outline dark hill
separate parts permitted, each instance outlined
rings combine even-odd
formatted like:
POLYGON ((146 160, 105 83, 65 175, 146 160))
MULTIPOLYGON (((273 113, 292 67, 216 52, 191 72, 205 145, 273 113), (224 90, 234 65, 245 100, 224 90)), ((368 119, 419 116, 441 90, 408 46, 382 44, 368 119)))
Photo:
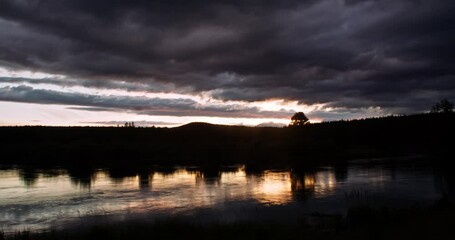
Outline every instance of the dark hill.
POLYGON ((185 129, 190 129, 207 128, 224 127, 229 127, 225 125, 219 125, 213 124, 202 122, 192 122, 178 127, 176 128, 185 129))
POLYGON ((349 121, 340 121, 306 125, 302 127, 264 128, 215 125, 204 123, 192 123, 176 128, 137 128, 93 127, 0 127, 0 150, 2 154, 0 163, 9 164, 113 166, 140 166, 158 164, 201 164, 210 165, 244 163, 251 165, 280 164, 302 165, 341 162, 350 159, 420 155, 431 156, 452 156, 452 145, 454 137, 455 113, 447 114, 425 114, 406 116, 396 116, 349 121))

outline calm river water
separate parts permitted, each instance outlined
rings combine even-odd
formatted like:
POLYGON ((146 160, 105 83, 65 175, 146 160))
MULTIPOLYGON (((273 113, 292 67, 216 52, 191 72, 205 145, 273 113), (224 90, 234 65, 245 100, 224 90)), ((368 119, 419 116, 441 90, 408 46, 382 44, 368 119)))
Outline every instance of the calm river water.
POLYGON ((345 215, 349 207, 361 204, 396 206, 429 206, 442 197, 446 190, 444 179, 426 164, 412 160, 394 161, 382 160, 368 163, 352 162, 347 165, 335 167, 325 167, 297 171, 286 169, 273 169, 257 172, 249 172, 242 166, 234 166, 213 170, 202 170, 196 167, 180 167, 129 172, 101 169, 97 170, 41 169, 4 167, 0 169, 0 224, 5 232, 16 230, 43 230, 49 228, 60 228, 109 221, 122 221, 130 219, 152 219, 181 216, 190 218, 196 221, 233 221, 263 219, 271 219, 281 221, 293 221, 304 216, 337 214, 345 215))

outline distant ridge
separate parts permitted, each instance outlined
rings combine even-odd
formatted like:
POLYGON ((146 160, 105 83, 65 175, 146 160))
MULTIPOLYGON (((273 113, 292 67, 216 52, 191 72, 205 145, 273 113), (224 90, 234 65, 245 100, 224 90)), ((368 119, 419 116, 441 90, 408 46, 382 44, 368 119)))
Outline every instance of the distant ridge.
POLYGON ((229 125, 222 125, 214 124, 203 122, 193 122, 177 127, 178 128, 208 128, 221 127, 225 127, 229 125))
POLYGON ((250 128, 254 128, 252 127, 240 125, 230 125, 214 124, 203 122, 193 122, 174 128, 175 129, 186 129, 190 130, 205 129, 237 129, 250 128))

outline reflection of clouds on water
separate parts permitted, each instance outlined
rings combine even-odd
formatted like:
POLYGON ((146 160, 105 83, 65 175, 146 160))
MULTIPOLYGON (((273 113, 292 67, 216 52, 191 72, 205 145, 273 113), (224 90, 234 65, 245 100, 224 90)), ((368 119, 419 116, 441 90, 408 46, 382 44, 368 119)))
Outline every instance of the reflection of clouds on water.
POLYGON ((290 172, 274 172, 266 171, 261 178, 262 179, 257 186, 254 187, 253 197, 257 199, 260 202, 268 204, 285 204, 291 201, 292 197, 291 192, 290 172))
POLYGON ((393 180, 394 178, 389 169, 384 169, 383 167, 371 168, 366 168, 355 166, 350 171, 348 175, 349 182, 352 184, 357 184, 359 185, 364 184, 368 184, 369 186, 373 186, 377 189, 383 189, 385 186, 385 184, 393 180))
POLYGON ((325 197, 330 194, 331 194, 334 189, 336 184, 335 177, 333 170, 327 170, 325 171, 321 171, 316 173, 314 179, 315 187, 314 189, 315 193, 315 197, 325 197))
POLYGON ((312 170, 302 171, 304 170, 296 171, 291 172, 291 188, 294 195, 298 200, 305 200, 311 197, 315 198, 319 198, 326 197, 333 193, 337 183, 335 179, 335 172, 331 169, 321 169, 317 171, 313 169, 312 170))
POLYGON ((439 197, 435 193, 435 182, 432 173, 411 172, 407 170, 394 170, 395 177, 391 177, 390 170, 381 166, 372 167, 350 166, 342 166, 342 168, 330 167, 321 169, 265 171, 247 174, 244 167, 237 167, 226 170, 219 168, 179 168, 160 170, 154 169, 123 172, 119 169, 109 170, 84 170, 80 169, 54 170, 48 174, 45 170, 0 170, 0 216, 1 222, 6 230, 10 227, 36 229, 48 227, 53 224, 62 224, 88 215, 93 216, 101 215, 124 216, 131 214, 147 214, 151 216, 158 214, 183 214, 204 209, 212 211, 226 211, 230 214, 248 214, 241 209, 247 206, 253 209, 257 206, 269 207, 273 206, 278 207, 299 206, 307 211, 327 211, 332 205, 339 209, 343 207, 339 201, 344 199, 345 194, 357 189, 367 189, 370 193, 393 194, 396 198, 433 199, 439 197), (235 206, 240 211, 230 211, 235 206), (27 178, 35 179, 31 183, 27 178))

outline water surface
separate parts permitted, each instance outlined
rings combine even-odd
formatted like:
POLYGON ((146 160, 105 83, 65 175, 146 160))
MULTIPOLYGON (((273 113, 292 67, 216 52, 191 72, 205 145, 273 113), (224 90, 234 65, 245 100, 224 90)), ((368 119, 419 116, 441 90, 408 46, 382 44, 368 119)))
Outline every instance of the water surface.
POLYGON ((6 232, 20 229, 41 230, 52 228, 68 227, 96 222, 117 221, 141 218, 151 220, 164 217, 185 216, 197 221, 238 221, 242 220, 271 219, 278 221, 293 221, 316 213, 326 215, 336 214, 345 215, 349 207, 361 204, 396 206, 421 206, 431 205, 445 194, 444 180, 427 164, 417 164, 413 161, 396 162, 387 160, 369 164, 351 163, 347 165, 300 170, 284 169, 271 169, 262 171, 250 172, 243 166, 235 166, 208 170, 195 167, 179 167, 126 172, 118 169, 78 170, 65 169, 3 168, 0 172, 0 224, 6 232))

